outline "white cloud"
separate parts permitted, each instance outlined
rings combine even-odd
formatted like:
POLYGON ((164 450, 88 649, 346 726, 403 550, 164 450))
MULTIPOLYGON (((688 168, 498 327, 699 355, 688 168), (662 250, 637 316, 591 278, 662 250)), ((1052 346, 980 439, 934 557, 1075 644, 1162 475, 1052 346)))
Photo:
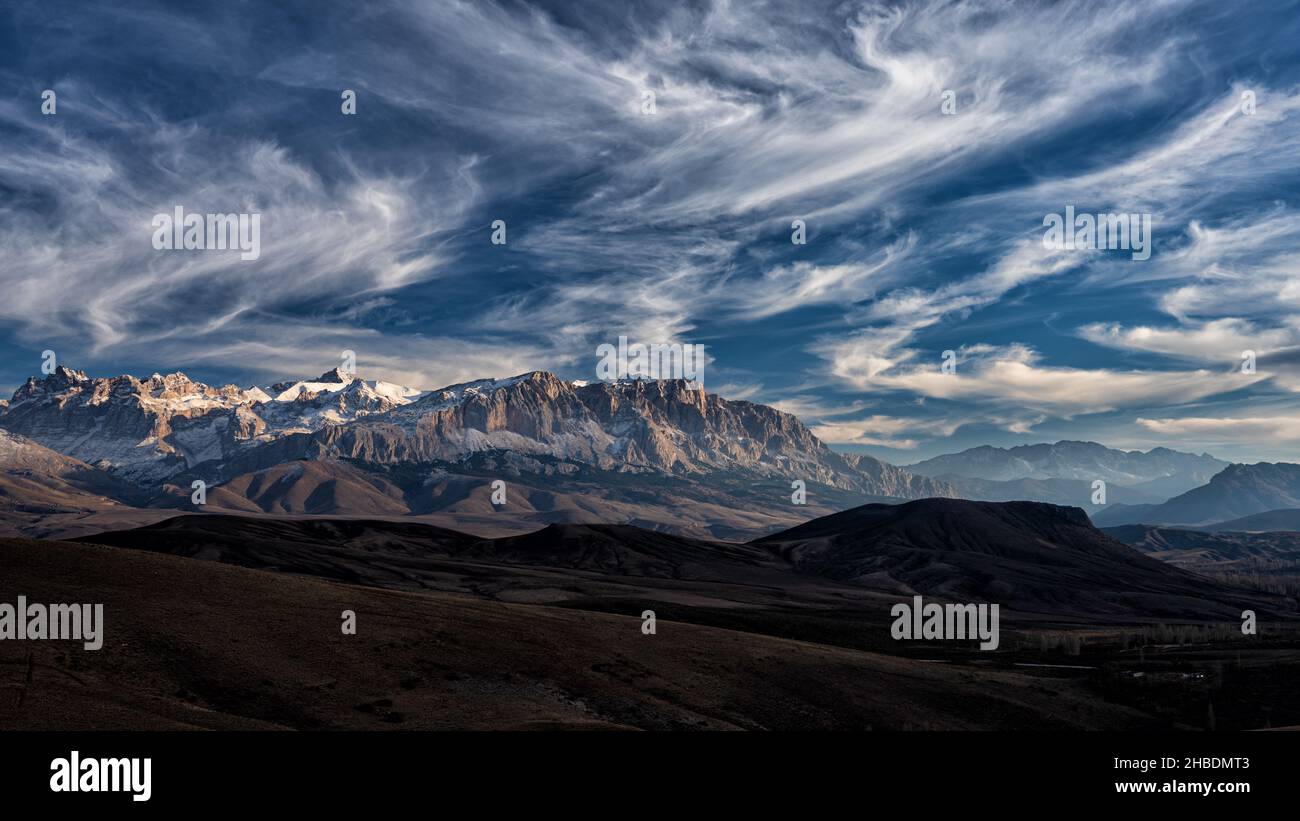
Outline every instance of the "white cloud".
POLYGON ((845 403, 828 402, 821 397, 813 396, 796 396, 769 402, 770 406, 798 417, 805 422, 812 420, 823 420, 830 417, 841 416, 858 412, 870 405, 864 401, 852 401, 845 403))
POLYGON ((841 422, 829 422, 813 426, 812 431, 817 437, 828 443, 878 446, 899 449, 915 449, 921 441, 914 437, 919 434, 926 438, 938 436, 945 437, 952 435, 965 422, 948 419, 932 420, 873 415, 863 419, 841 422))
POLYGON ((1260 328, 1247 320, 1239 318, 1223 318, 1184 327, 1157 328, 1148 326, 1125 327, 1118 323, 1095 323, 1081 327, 1078 331, 1080 336, 1096 344, 1118 349, 1158 353, 1181 359, 1223 363, 1240 363, 1242 351, 1253 350, 1259 355, 1300 343, 1300 330, 1295 327, 1275 328, 1260 328))
POLYGON ((958 351, 956 373, 943 374, 940 361, 885 370, 863 378, 863 388, 907 391, 938 399, 975 401, 991 408, 1020 408, 1064 418, 1082 414, 1184 403, 1238 390, 1260 381, 1264 376, 1205 371, 1127 371, 1040 365, 1037 354, 1024 346, 1003 347, 975 346, 958 351))
POLYGON ((919 331, 937 325, 947 317, 962 318, 973 310, 993 304, 1012 289, 1036 280, 1057 275, 1078 265, 1080 260, 1073 252, 1045 249, 1039 242, 1023 241, 1015 245, 983 273, 927 291, 914 288, 897 289, 875 301, 862 312, 866 319, 882 323, 862 330, 846 338, 828 338, 813 344, 812 351, 829 360, 832 375, 843 382, 862 388, 876 381, 879 375, 913 359, 918 353, 905 347, 919 331))
POLYGON ((187 361, 196 366, 211 366, 243 370, 255 375, 259 383, 282 379, 310 377, 339 365, 342 350, 353 350, 356 355, 356 373, 363 379, 378 379, 427 390, 484 378, 507 377, 534 370, 556 370, 562 363, 552 360, 546 352, 524 345, 501 342, 494 343, 433 336, 392 336, 362 329, 343 328, 333 325, 306 324, 253 339, 232 339, 187 353, 187 361))
POLYGON ((1242 218, 1212 228, 1193 222, 1188 229, 1188 242, 1161 264, 1167 270, 1184 276, 1186 282, 1160 295, 1160 309, 1184 322, 1199 317, 1248 314, 1260 316, 1300 312, 1300 282, 1294 274, 1300 267, 1300 214, 1290 210, 1275 210, 1257 218, 1242 218))
POLYGON ((1300 415, 1280 416, 1207 418, 1201 417, 1163 418, 1156 419, 1138 418, 1137 423, 1149 431, 1166 436, 1183 438, 1194 437, 1203 442, 1220 442, 1229 443, 1250 442, 1255 444, 1300 442, 1300 415))
MULTIPOLYGON (((297 306, 311 305, 317 313, 335 305, 343 308, 439 275, 446 261, 428 240, 434 231, 458 228, 466 202, 457 198, 454 184, 437 204, 423 201, 413 180, 360 172, 330 183, 287 149, 267 142, 230 140, 197 127, 179 128, 146 123, 117 123, 117 139, 131 139, 149 160, 143 167, 129 167, 104 144, 40 126, 26 136, 47 149, 20 162, 0 161, 0 184, 35 186, 51 202, 51 210, 35 211, 0 206, 0 242, 7 250, 0 277, 7 298, 0 303, 0 316, 26 338, 58 350, 68 362, 81 357, 148 357, 163 349, 172 361, 198 361, 233 339, 305 346, 291 335, 300 324, 284 317, 297 306), (238 251, 159 251, 152 246, 154 214, 172 212, 178 205, 190 213, 258 213, 261 221, 261 258, 241 261, 238 251)), ((0 120, 13 125, 19 120, 11 109, 0 109, 0 120)))
POLYGON ((749 319, 761 319, 798 308, 822 304, 847 304, 874 296, 876 286, 888 281, 889 269, 915 248, 916 236, 910 236, 887 247, 873 259, 862 263, 820 264, 802 261, 770 268, 757 280, 736 288, 725 301, 726 308, 749 319))

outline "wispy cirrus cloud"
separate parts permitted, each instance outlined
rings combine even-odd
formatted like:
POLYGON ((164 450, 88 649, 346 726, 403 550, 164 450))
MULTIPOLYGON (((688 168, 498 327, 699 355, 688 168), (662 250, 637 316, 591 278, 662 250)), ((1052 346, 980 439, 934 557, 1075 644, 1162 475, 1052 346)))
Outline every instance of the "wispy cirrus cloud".
POLYGON ((906 391, 932 398, 948 400, 976 400, 998 409, 1025 408, 1060 417, 1134 408, 1187 403, 1249 387, 1266 377, 1235 372, 1217 373, 1203 369, 1191 371, 1149 371, 1051 366, 1042 363, 1037 352, 1022 346, 1009 347, 973 346, 955 351, 956 372, 944 373, 939 362, 889 369, 866 379, 869 386, 906 391))
POLYGON ((1239 362, 1243 351, 1263 352, 1292 347, 1300 343, 1300 326, 1293 317, 1289 327, 1261 328, 1246 319, 1228 317, 1175 327, 1123 326, 1118 323, 1095 323, 1079 328, 1079 335, 1090 342, 1118 349, 1159 353, 1173 358, 1223 363, 1239 362))
POLYGON ((194 363, 228 380, 334 360, 343 342, 389 374, 424 384, 543 366, 590 379, 596 344, 619 336, 709 344, 711 383, 791 407, 853 448, 950 448, 995 429, 1013 437, 1088 426, 1089 434, 1127 436, 1180 403, 1229 408, 1300 385, 1293 359, 1299 231, 1290 199, 1300 179, 1300 17, 1287 8, 1240 11, 1200 0, 1032 5, 995 2, 603 3, 579 11, 564 3, 379 1, 360 8, 299 2, 195 10, 144 0, 77 9, 78 27, 59 25, 59 0, 11 5, 17 36, 0 31, 0 76, 17 96, 0 104, 0 236, 7 250, 0 341, 11 354, 0 381, 19 383, 43 346, 106 368, 194 363), (148 245, 150 215, 192 202, 196 210, 261 210, 264 252, 255 264, 213 254, 157 254, 148 245), (1156 228, 1152 259, 1042 248, 1042 218, 1065 208, 1152 212, 1156 228), (1256 379, 1227 375, 1243 348, 1261 354, 1256 379), (36 95, 50 85, 60 92, 60 114, 40 116, 36 95), (940 374, 940 351, 962 351, 957 374, 940 374), (358 91, 358 115, 340 114, 341 89, 358 91), (487 241, 493 219, 510 225, 507 246, 487 241), (806 220, 808 244, 790 243, 791 220, 806 220), (971 425, 925 424, 944 413, 971 425), (887 420, 916 420, 909 434, 887 420))
POLYGON ((1289 415, 1285 416, 1253 416, 1219 418, 1189 417, 1157 419, 1139 418, 1137 424, 1154 433, 1166 436, 1220 444, 1226 444, 1238 441, 1245 437, 1262 445, 1300 442, 1300 416, 1289 415))
POLYGON ((850 421, 822 423, 813 427, 812 432, 822 440, 832 444, 877 446, 903 450, 914 449, 919 443, 917 436, 933 436, 948 437, 966 422, 947 419, 925 419, 872 415, 867 417, 850 421))
MULTIPOLYGON (((296 323, 272 319, 277 312, 308 304, 318 311, 436 277, 445 263, 412 180, 357 174, 327 180, 283 147, 264 142, 227 139, 198 128, 159 128, 116 120, 108 126, 117 139, 127 139, 144 158, 124 158, 103 145, 44 125, 29 138, 49 152, 38 165, 0 166, 0 181, 19 184, 50 205, 41 211, 11 207, 0 210, 0 241, 9 252, 0 279, 7 293, 0 315, 43 344, 99 355, 129 355, 164 346, 178 359, 198 359, 230 338, 255 339, 283 333, 296 323), (176 206, 192 213, 258 213, 261 220, 261 255, 256 261, 241 260, 239 251, 161 252, 152 247, 154 214, 172 214, 176 206), (204 159, 215 153, 228 161, 215 166, 204 159)), ((463 206, 451 195, 438 206, 448 225, 463 218, 463 206)), ((0 117, 21 127, 26 121, 10 106, 0 117)))

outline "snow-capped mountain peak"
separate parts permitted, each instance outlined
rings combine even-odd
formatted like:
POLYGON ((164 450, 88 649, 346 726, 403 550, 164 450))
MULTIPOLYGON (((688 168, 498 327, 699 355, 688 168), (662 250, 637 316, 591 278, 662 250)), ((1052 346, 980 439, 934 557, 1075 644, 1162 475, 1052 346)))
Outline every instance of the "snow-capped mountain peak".
POLYGON ((84 372, 61 366, 42 378, 32 377, 16 391, 8 407, 0 408, 0 426, 76 459, 107 465, 109 470, 138 483, 158 482, 205 461, 221 460, 246 447, 258 445, 289 433, 312 432, 324 425, 344 423, 371 413, 383 413, 419 398, 421 391, 385 382, 363 382, 334 369, 316 380, 281 383, 268 390, 256 387, 245 390, 233 385, 214 387, 191 379, 183 373, 154 373, 142 381, 130 375, 91 379, 84 372))

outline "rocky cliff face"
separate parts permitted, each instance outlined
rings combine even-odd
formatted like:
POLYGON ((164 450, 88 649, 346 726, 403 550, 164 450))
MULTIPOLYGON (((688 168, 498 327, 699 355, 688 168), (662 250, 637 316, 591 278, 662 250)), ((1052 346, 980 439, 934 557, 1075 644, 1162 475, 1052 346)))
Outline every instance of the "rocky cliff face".
POLYGON ((184 469, 186 465, 221 456, 223 444, 240 434, 249 435, 257 423, 228 414, 247 401, 243 391, 233 386, 214 388, 192 381, 180 373, 140 380, 132 376, 91 379, 83 372, 61 367, 44 379, 30 378, 18 389, 0 418, 0 425, 59 452, 98 466, 107 466, 125 478, 141 482, 155 481, 184 469))
POLYGON ((605 470, 693 475, 742 470, 886 496, 953 496, 946 483, 914 476, 870 457, 846 457, 829 449, 794 416, 750 402, 728 400, 690 388, 685 381, 664 380, 574 385, 545 372, 534 372, 510 379, 454 387, 433 393, 397 411, 318 431, 306 451, 384 464, 412 461, 455 461, 482 451, 498 450, 584 463, 605 470))
POLYGON ((861 454, 845 454, 842 458, 867 479, 869 486, 878 489, 871 492, 877 495, 911 499, 933 497, 956 498, 960 495, 954 487, 947 482, 915 474, 889 463, 861 454))
POLYGON ((282 383, 264 388, 210 387, 176 374, 141 381, 129 376, 92 380, 82 373, 62 368, 42 380, 29 379, 0 416, 0 426, 141 483, 157 483, 190 470, 216 481, 294 459, 342 458, 378 465, 461 461, 489 451, 578 463, 607 471, 693 476, 739 471, 826 485, 871 495, 909 498, 955 495, 947 483, 914 475, 869 457, 839 455, 817 439, 796 417, 759 404, 724 399, 673 380, 583 384, 566 382, 545 371, 463 384, 425 393, 382 382, 366 382, 335 371, 310 381, 282 383))

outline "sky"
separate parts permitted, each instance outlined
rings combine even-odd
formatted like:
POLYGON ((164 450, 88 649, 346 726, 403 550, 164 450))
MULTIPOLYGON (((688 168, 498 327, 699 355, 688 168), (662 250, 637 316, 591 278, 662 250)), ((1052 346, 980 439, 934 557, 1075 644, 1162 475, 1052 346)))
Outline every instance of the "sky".
POLYGON ((904 464, 969 447, 1080 439, 1131 450, 1168 446, 1241 462, 1300 460, 1300 3, 1189 2, 582 2, 78 2, 6 0, 0 13, 0 382, 5 395, 40 370, 44 350, 93 376, 181 371, 208 383, 249 385, 319 375, 354 350, 358 375, 425 388, 543 369, 569 379, 595 380, 599 346, 618 340, 705 345, 705 389, 794 412, 831 446, 904 464), (260 254, 154 248, 155 216, 185 212, 260 214, 260 254), (1046 242, 1046 219, 1072 212, 1149 216, 1149 258, 1126 248, 1063 247, 1046 242), (495 220, 505 221, 505 244, 491 242, 495 220), (355 114, 343 113, 343 91, 355 92, 355 114), (806 225, 806 243, 792 242, 794 220, 806 225))

